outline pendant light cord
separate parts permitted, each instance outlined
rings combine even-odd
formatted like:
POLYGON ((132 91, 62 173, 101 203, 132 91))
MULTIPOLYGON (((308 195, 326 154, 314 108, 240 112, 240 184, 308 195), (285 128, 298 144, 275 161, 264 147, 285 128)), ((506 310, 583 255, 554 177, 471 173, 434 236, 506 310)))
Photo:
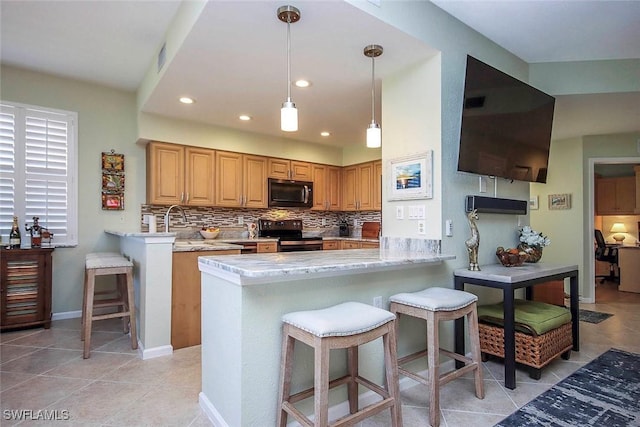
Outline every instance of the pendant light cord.
POLYGON ((375 80, 374 82, 375 76, 375 60, 373 56, 371 57, 372 65, 372 83, 371 87, 372 97, 372 123, 375 123, 375 80))
POLYGON ((290 27, 291 19, 289 15, 287 18, 287 79, 288 83, 287 88, 287 102, 291 102, 290 89, 291 91, 291 72, 290 53, 291 49, 290 36, 290 27))

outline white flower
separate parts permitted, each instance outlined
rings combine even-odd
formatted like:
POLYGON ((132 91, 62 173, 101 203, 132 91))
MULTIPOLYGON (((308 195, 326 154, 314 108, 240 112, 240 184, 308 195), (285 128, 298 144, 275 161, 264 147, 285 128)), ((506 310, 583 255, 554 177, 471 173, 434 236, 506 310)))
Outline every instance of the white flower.
POLYGON ((530 246, 534 246, 543 247, 550 245, 551 242, 549 238, 538 232, 533 230, 528 226, 524 226, 520 232, 520 236, 519 240, 524 243, 530 246))

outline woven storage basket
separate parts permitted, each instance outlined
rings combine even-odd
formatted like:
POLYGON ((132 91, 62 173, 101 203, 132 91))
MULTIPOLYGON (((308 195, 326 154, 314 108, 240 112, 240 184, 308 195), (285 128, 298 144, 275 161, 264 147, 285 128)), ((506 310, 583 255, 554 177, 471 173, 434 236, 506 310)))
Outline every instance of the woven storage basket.
MULTIPOLYGON (((529 335, 516 331, 515 335, 516 347, 516 362, 535 368, 541 368, 546 365, 558 356, 569 350, 573 347, 572 336, 572 323, 567 323, 563 325, 538 336, 529 335)), ((480 337, 481 351, 485 353, 504 358, 504 328, 483 323, 479 323, 479 333, 480 337)))

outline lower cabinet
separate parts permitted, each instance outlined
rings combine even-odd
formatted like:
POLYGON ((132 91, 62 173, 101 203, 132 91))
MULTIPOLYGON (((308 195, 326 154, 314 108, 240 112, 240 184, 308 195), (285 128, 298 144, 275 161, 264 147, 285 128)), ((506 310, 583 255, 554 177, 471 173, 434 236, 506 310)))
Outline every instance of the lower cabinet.
POLYGON ((174 350, 182 348, 201 344, 201 274, 198 268, 198 257, 212 255, 239 254, 241 250, 231 250, 227 251, 209 251, 173 252, 172 279, 172 304, 171 327, 171 343, 174 350))
POLYGON ((378 242, 363 241, 345 240, 341 242, 341 249, 363 249, 376 248, 380 247, 378 242))
POLYGON ((1 248, 0 253, 0 267, 1 271, 0 284, 0 320, 1 330, 26 327, 41 326, 49 329, 51 322, 52 252, 54 248, 10 249, 1 248))
POLYGON ((337 250, 341 249, 340 242, 341 241, 333 240, 329 240, 327 241, 323 241, 323 250, 337 250))

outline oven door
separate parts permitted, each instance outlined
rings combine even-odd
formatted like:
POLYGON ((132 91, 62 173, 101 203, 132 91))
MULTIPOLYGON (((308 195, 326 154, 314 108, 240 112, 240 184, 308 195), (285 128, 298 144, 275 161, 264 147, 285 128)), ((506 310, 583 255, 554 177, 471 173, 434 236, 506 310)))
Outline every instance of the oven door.
POLYGON ((323 249, 322 240, 317 239, 311 240, 298 239, 296 240, 280 240, 279 245, 279 251, 282 252, 307 251, 314 251, 323 249))

